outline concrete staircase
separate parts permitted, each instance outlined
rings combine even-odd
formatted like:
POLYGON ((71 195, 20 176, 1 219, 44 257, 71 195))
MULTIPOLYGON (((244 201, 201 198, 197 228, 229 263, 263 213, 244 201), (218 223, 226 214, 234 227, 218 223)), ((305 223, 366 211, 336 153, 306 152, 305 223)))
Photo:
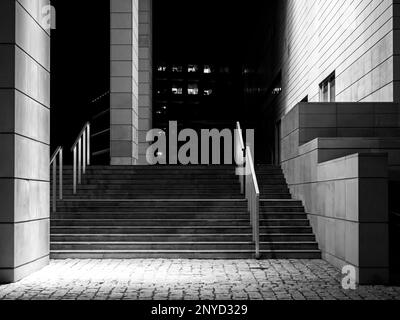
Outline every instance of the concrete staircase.
MULTIPOLYGON (((198 166, 176 167, 171 166, 105 167, 94 166, 89 168, 76 197, 72 193, 72 167, 65 168, 64 173, 65 197, 57 205, 57 213, 52 213, 51 226, 51 257, 55 259, 74 258, 216 258, 226 259, 252 258, 254 251, 246 199, 240 193, 240 186, 233 166, 198 166)), ((260 217, 262 258, 300 258, 305 259, 320 258, 320 252, 301 202, 292 200, 280 167, 264 166, 256 168, 261 181, 262 199, 260 206, 260 217)))

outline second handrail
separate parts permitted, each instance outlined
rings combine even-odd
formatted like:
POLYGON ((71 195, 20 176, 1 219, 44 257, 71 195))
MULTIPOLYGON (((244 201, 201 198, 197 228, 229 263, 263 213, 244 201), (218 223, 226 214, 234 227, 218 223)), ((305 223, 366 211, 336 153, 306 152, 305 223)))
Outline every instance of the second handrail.
POLYGON ((76 194, 77 190, 77 185, 80 185, 82 182, 82 175, 86 174, 86 168, 90 165, 91 157, 91 146, 90 142, 91 134, 91 126, 88 121, 84 126, 77 138, 71 149, 73 153, 73 194, 76 194))

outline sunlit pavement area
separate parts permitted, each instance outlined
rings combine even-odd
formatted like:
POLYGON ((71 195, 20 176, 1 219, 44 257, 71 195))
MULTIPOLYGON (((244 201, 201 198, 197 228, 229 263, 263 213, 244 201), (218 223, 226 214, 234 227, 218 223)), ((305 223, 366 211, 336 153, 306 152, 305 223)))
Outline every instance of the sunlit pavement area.
POLYGON ((362 286, 354 290, 343 290, 341 286, 341 272, 322 260, 269 260, 265 261, 247 260, 164 260, 160 259, 148 260, 52 260, 49 266, 17 283, 0 286, 0 299, 5 300, 131 300, 248 300, 327 300, 400 299, 400 287, 370 286, 362 286))

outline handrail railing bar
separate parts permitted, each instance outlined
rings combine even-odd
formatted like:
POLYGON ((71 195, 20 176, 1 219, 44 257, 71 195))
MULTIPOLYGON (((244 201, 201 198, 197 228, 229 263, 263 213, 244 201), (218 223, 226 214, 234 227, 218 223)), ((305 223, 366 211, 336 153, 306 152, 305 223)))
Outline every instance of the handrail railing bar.
POLYGON ((86 130, 89 125, 90 127, 90 123, 88 121, 84 126, 82 130, 80 132, 77 138, 72 146, 71 151, 73 151, 74 147, 77 145, 83 134, 86 130))
POLYGON ((77 190, 77 178, 76 173, 77 155, 77 147, 75 146, 73 150, 73 193, 76 194, 77 190))
POLYGON ((82 144, 81 139, 79 139, 78 144, 78 157, 77 161, 78 167, 77 169, 78 173, 78 184, 81 184, 81 165, 82 149, 82 144))
POLYGON ((50 159, 50 171, 52 166, 52 169, 52 204, 52 208, 53 212, 56 212, 57 208, 57 158, 58 160, 59 177, 58 181, 59 195, 59 200, 63 200, 63 149, 62 147, 58 147, 55 151, 50 159))
POLYGON ((252 151, 252 147, 249 142, 244 148, 244 139, 242 130, 239 122, 237 122, 237 132, 238 134, 235 142, 236 152, 240 152, 242 148, 244 152, 244 169, 242 163, 238 164, 239 173, 238 173, 241 185, 242 194, 243 190, 248 203, 248 209, 250 216, 250 222, 252 233, 252 237, 255 247, 255 257, 260 259, 260 224, 259 220, 260 192, 256 174, 252 151))
POLYGON ((112 110, 109 108, 107 109, 106 109, 93 116, 92 117, 92 121, 97 119, 106 114, 110 112, 112 110))
POLYGON ((82 175, 85 175, 87 171, 87 167, 91 165, 91 126, 89 121, 84 126, 74 144, 71 149, 73 153, 73 193, 76 194, 77 190, 77 185, 82 184, 82 175))
POLYGON ((92 153, 92 157, 97 156, 108 153, 110 152, 110 148, 105 149, 101 150, 100 150, 96 152, 94 152, 92 153))
POLYGON ((245 146, 243 138, 243 132, 241 128, 241 126, 239 122, 237 122, 237 129, 239 134, 238 136, 241 148, 242 148, 244 152, 245 149, 245 146))
POLYGON ((63 150, 61 147, 59 154, 59 200, 63 200, 63 150))
POLYGON ((250 168, 256 194, 260 194, 259 187, 256 174, 255 172, 254 161, 251 152, 251 147, 249 146, 247 146, 247 152, 245 153, 248 153, 249 163, 250 168))
MULTIPOLYGON (((235 148, 236 148, 235 152, 239 152, 243 153, 239 156, 236 154, 237 158, 242 157, 244 161, 246 154, 245 156, 246 150, 243 139, 243 133, 239 122, 237 122, 237 127, 235 139, 238 139, 238 141, 235 141, 235 148), (239 142, 239 146, 236 146, 237 142, 239 142)), ((241 194, 245 194, 245 178, 243 174, 244 170, 243 169, 245 166, 244 162, 243 164, 238 165, 239 169, 243 172, 239 172, 239 180, 240 184, 241 194)))
POLYGON ((105 130, 95 133, 90 136, 93 138, 99 136, 103 134, 108 133, 112 130, 108 129, 105 129, 105 130))
POLYGON ((53 212, 56 212, 56 207, 57 209, 56 202, 56 195, 57 179, 56 175, 57 169, 57 161, 53 163, 53 182, 52 180, 53 186, 53 193, 52 198, 53 196, 52 204, 53 208, 53 212))
POLYGON ((91 162, 91 131, 91 127, 90 123, 88 123, 87 128, 87 137, 86 135, 87 142, 86 140, 87 146, 87 165, 90 166, 91 162))
POLYGON ((255 244, 255 257, 258 259, 260 256, 260 247, 259 224, 259 202, 260 196, 259 187, 255 171, 253 158, 251 152, 251 147, 248 145, 246 149, 246 174, 249 174, 248 178, 250 178, 246 184, 246 195, 248 199, 249 203, 250 218, 251 222, 252 230, 253 240, 255 244))

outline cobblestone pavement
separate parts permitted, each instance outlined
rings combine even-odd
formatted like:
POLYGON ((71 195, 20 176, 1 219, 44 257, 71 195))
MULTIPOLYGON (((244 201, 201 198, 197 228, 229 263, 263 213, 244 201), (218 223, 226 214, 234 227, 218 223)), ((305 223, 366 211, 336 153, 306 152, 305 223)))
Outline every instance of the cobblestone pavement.
POLYGON ((244 260, 156 260, 55 260, 46 268, 15 284, 0 286, 0 299, 43 300, 79 300, 134 299, 178 300, 182 299, 193 300, 226 300, 230 299, 273 300, 280 299, 285 300, 358 299, 400 299, 400 287, 363 286, 354 291, 346 291, 341 288, 341 276, 339 271, 324 261, 318 260, 272 260, 266 261, 244 260))

